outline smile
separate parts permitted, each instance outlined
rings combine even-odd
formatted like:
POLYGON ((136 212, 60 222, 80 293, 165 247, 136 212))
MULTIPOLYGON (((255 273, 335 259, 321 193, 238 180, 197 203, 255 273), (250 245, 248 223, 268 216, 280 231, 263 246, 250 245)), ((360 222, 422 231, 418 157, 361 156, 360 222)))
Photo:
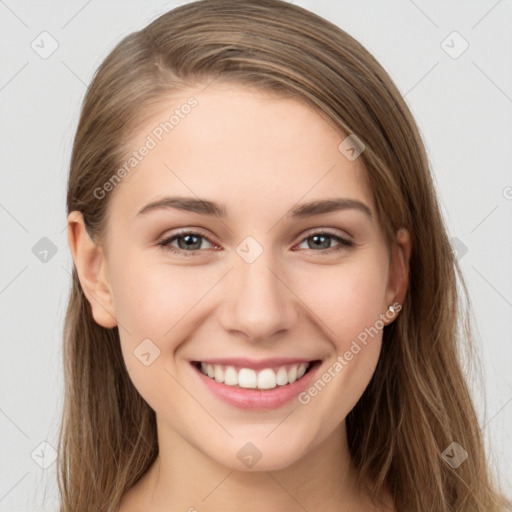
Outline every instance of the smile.
POLYGON ((245 359, 222 359, 199 361, 190 361, 197 375, 209 393, 232 406, 242 409, 266 410, 280 407, 294 400, 305 389, 315 377, 321 364, 321 360, 289 359, 272 359, 257 361, 245 359))
POLYGON ((257 389, 262 390, 273 389, 279 386, 284 386, 293 383, 303 377, 310 367, 311 363, 305 363, 285 365, 275 368, 264 368, 258 371, 252 368, 238 368, 234 366, 228 366, 216 364, 209 364, 201 362, 199 367, 202 373, 213 379, 218 383, 222 383, 228 386, 250 389, 257 389))

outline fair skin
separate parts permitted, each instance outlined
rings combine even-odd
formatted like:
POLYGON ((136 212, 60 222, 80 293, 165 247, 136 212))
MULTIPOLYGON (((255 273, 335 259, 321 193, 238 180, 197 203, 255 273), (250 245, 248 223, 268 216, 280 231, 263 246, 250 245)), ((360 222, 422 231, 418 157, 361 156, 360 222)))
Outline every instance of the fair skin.
POLYGON ((380 355, 382 331, 373 337, 309 403, 300 403, 296 397, 272 409, 245 409, 222 400, 205 385, 192 361, 234 357, 258 361, 270 358, 297 358, 315 362, 315 380, 324 375, 364 329, 374 326, 392 303, 402 304, 407 288, 410 239, 406 231, 400 231, 390 253, 377 223, 374 204, 360 158, 350 162, 337 148, 345 137, 314 110, 296 100, 279 98, 246 87, 218 83, 179 91, 159 110, 131 141, 134 149, 141 147, 152 130, 192 95, 199 103, 137 166, 111 193, 107 231, 103 246, 94 244, 87 235, 80 212, 71 212, 68 221, 69 244, 77 270, 96 322, 107 329, 118 325, 122 352, 132 382, 157 415, 159 455, 152 467, 124 497, 120 511, 202 511, 379 511, 357 485, 347 443, 345 419, 369 383, 380 355), (226 207, 225 218, 166 207, 137 214, 145 205, 171 195, 212 201, 226 207), (308 202, 348 197, 369 207, 372 217, 355 207, 295 218, 286 213, 308 202), (146 338, 161 352, 147 367, 133 353, 146 338), (246 467, 236 453, 250 441, 262 455, 253 467, 246 467), (249 263, 236 248, 250 235, 263 251, 249 263), (188 246, 182 236, 167 244, 181 253, 172 252, 157 243, 173 237, 180 228, 201 234, 188 246), (353 247, 342 246, 335 236, 354 242, 353 247), (317 237, 318 249, 312 238, 324 229, 331 234, 317 237))

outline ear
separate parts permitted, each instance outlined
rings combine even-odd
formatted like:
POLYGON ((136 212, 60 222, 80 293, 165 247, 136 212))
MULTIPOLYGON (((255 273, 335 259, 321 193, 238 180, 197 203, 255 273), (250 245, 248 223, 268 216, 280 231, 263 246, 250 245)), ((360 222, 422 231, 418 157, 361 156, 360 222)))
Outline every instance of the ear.
POLYGON ((105 328, 111 328, 117 325, 113 298, 107 268, 107 264, 103 249, 90 238, 85 226, 83 215, 78 211, 73 211, 68 216, 68 242, 81 285, 85 295, 91 306, 93 317, 96 323, 105 328))
POLYGON ((396 239, 391 248, 391 258, 389 272, 388 286, 386 292, 386 300, 385 309, 394 304, 398 303, 399 307, 395 309, 395 314, 387 312, 386 318, 390 321, 385 323, 391 323, 396 317, 404 302, 409 283, 409 267, 412 244, 410 234, 404 227, 397 231, 396 239))

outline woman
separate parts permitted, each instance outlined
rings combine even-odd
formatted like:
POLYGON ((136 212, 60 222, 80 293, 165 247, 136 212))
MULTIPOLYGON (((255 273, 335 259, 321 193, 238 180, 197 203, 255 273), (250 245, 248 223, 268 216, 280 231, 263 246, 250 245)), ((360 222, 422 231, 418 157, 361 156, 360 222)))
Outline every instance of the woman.
POLYGON ((164 14, 144 29, 125 38, 102 63, 86 95, 72 153, 67 202, 69 242, 75 265, 65 328, 66 398, 59 448, 61 511, 220 510, 503 511, 509 506, 496 489, 486 462, 480 430, 457 354, 458 338, 470 343, 469 329, 458 331, 459 309, 456 276, 465 284, 447 238, 420 135, 411 114, 386 72, 358 42, 334 25, 303 9, 278 0, 250 1, 210 0, 191 3, 164 14))

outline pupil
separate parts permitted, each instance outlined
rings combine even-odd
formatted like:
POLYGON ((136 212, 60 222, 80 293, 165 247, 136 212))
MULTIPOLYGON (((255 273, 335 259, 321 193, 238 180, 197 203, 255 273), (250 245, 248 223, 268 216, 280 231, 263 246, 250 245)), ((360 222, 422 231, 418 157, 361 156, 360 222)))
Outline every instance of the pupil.
POLYGON ((327 237, 323 235, 315 235, 311 238, 314 240, 315 247, 319 247, 327 249, 330 247, 330 239, 327 237), (323 247, 322 245, 322 241, 324 242, 323 247))
MULTIPOLYGON (((184 249, 188 249, 192 248, 199 249, 201 244, 200 237, 193 235, 185 235, 178 239, 179 241, 180 248, 184 249), (185 241, 183 245, 181 242, 181 239, 185 241)), ((309 239, 313 239, 313 244, 309 244, 311 249, 313 245, 316 248, 320 247, 324 249, 330 248, 330 240, 328 236, 322 235, 314 235, 309 239)))
POLYGON ((180 247, 180 248, 185 249, 196 248, 200 248, 201 243, 200 239, 201 238, 194 235, 185 235, 178 239, 180 247), (185 242, 183 245, 180 240, 184 240, 185 242), (193 239, 196 239, 196 242, 193 241, 193 239))

